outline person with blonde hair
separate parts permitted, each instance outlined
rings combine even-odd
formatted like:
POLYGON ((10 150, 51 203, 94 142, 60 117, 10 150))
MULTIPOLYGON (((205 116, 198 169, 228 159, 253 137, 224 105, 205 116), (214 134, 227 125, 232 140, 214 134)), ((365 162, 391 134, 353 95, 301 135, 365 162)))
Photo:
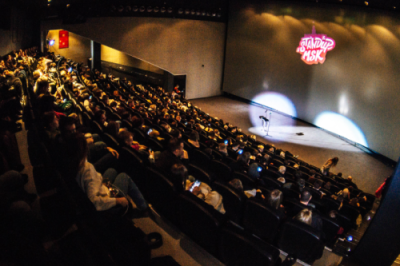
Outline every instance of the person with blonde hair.
POLYGON ((325 163, 321 168, 321 173, 325 175, 329 175, 330 168, 332 168, 336 166, 339 160, 339 158, 337 157, 332 158, 328 159, 325 163))
POLYGON ((304 209, 298 213, 295 217, 295 219, 304 223, 311 226, 312 224, 312 211, 308 209, 304 209))

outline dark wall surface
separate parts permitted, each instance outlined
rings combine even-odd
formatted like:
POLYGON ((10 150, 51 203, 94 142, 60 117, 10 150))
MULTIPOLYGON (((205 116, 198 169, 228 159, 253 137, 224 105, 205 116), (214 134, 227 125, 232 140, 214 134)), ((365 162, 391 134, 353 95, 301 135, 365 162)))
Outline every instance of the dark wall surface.
POLYGON ((283 104, 271 107, 290 114, 352 140, 397 161, 400 152, 400 137, 398 133, 400 129, 400 105, 398 105, 400 84, 400 21, 391 14, 359 8, 355 9, 333 5, 323 5, 315 3, 296 4, 288 2, 255 4, 250 2, 242 3, 233 0, 230 6, 223 90, 246 99, 255 101, 268 106, 270 102, 259 96, 267 96, 276 91, 285 100, 293 103, 295 112, 285 109, 283 104), (307 65, 301 59, 301 55, 295 52, 302 37, 311 33, 314 24, 317 34, 325 34, 336 41, 336 47, 327 53, 326 60, 323 64, 307 65))

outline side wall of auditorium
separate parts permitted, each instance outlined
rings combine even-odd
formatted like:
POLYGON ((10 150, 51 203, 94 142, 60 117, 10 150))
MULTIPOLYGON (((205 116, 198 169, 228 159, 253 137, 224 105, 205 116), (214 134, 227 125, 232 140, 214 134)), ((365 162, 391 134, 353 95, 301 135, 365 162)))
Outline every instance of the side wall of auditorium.
POLYGON ((221 94, 221 88, 223 65, 225 34, 226 24, 215 22, 191 20, 160 18, 149 18, 135 17, 109 18, 89 18, 85 24, 65 25, 58 21, 42 21, 42 32, 54 29, 63 29, 103 44, 150 63, 175 75, 186 74, 187 99, 215 96, 221 94))

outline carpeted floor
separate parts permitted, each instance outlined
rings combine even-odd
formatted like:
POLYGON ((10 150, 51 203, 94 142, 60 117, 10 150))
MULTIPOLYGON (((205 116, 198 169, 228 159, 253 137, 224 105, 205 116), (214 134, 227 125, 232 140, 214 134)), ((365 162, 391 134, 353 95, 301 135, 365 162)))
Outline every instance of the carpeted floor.
MULTIPOLYGON (((265 115, 265 109, 222 96, 191 100, 194 105, 199 107, 205 112, 214 117, 222 118, 224 121, 240 127, 245 134, 257 134, 257 139, 263 142, 274 144, 277 147, 289 151, 303 160, 316 166, 322 166, 326 160, 332 157, 339 157, 339 162, 337 166, 330 171, 337 173, 341 172, 345 178, 350 174, 359 188, 369 193, 374 193, 387 176, 393 173, 393 168, 387 166, 370 155, 342 140, 322 130, 277 113, 271 112, 271 122, 268 135, 261 131, 262 127, 259 115, 265 115), (301 131, 304 135, 296 135, 301 131)), ((267 116, 269 119, 270 113, 268 110, 267 116)))

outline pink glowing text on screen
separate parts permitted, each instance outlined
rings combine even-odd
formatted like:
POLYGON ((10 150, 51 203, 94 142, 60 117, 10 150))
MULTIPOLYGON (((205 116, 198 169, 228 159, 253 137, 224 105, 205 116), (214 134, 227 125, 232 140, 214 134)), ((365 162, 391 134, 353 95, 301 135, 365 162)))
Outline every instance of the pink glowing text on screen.
POLYGON ((324 34, 316 34, 315 29, 313 25, 312 34, 305 34, 303 38, 300 41, 299 45, 296 50, 296 52, 301 54, 301 58, 305 63, 310 65, 315 64, 319 64, 317 63, 323 64, 326 58, 327 52, 333 50, 335 47, 335 42, 333 39, 328 37, 324 34))

